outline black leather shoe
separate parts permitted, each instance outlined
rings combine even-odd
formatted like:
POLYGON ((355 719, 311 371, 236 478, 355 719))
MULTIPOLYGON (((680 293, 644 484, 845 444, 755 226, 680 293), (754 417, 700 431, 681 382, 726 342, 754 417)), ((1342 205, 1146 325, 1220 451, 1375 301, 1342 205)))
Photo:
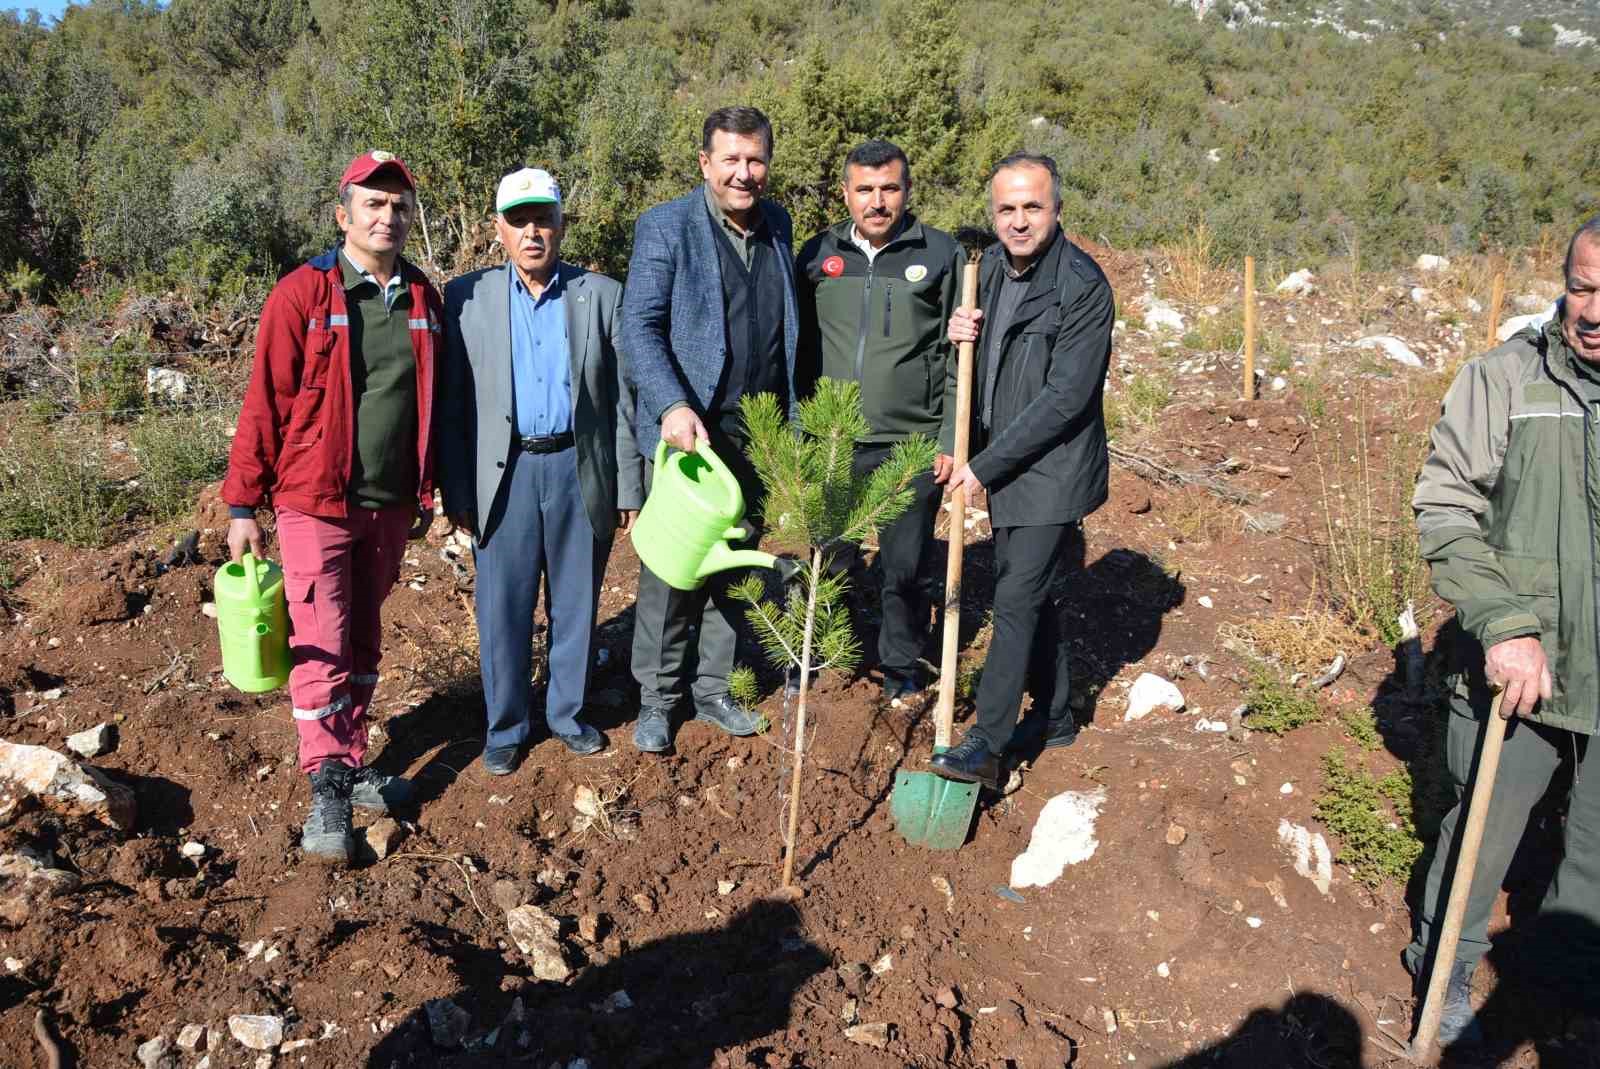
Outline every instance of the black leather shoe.
POLYGON ((969 733, 960 743, 943 753, 935 755, 930 762, 931 770, 945 778, 962 782, 975 783, 994 789, 999 788, 1000 763, 998 757, 990 751, 986 742, 975 734, 969 733))
POLYGON ((895 700, 909 701, 921 699, 926 687, 926 681, 920 671, 914 669, 910 674, 885 669, 883 674, 882 695, 884 701, 891 702, 895 700))
POLYGON ((695 720, 709 723, 734 736, 747 736, 755 734, 761 726, 758 715, 740 705, 729 694, 723 694, 714 699, 696 702, 695 720))
POLYGON ((521 746, 507 746, 485 749, 482 756, 483 767, 490 775, 505 776, 514 773, 520 765, 523 757, 521 746))
POLYGON ((552 735, 561 742, 575 755, 584 756, 599 752, 605 745, 605 737, 596 729, 589 725, 580 724, 578 733, 564 734, 552 731, 552 735))
POLYGON ((663 753, 671 748, 670 712, 667 708, 659 706, 642 706, 639 712, 634 733, 634 743, 639 750, 651 753, 663 753))
POLYGON ((1026 715, 1019 724, 1006 748, 1008 753, 1026 753, 1036 750, 1040 751, 1070 746, 1078 739, 1079 729, 1071 713, 1057 720, 1050 720, 1041 724, 1040 718, 1026 715))

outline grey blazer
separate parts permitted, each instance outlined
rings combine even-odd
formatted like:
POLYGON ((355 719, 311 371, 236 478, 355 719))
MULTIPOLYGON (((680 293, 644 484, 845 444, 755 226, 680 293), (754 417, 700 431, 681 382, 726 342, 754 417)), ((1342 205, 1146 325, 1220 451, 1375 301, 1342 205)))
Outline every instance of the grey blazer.
MULTIPOLYGON (((505 472, 514 431, 509 292, 511 263, 472 272, 450 281, 445 288, 445 351, 439 372, 440 396, 435 407, 440 485, 448 513, 473 512, 480 545, 492 537, 492 506, 505 472)), ((615 344, 623 287, 616 280, 562 262, 558 266, 565 288, 574 432, 580 490, 596 538, 608 543, 615 534, 617 509, 639 509, 643 500, 641 462, 631 426, 635 402, 615 344)))
MULTIPOLYGON (((639 449, 647 458, 654 455, 661 417, 676 404, 686 403, 703 416, 726 369, 727 353, 720 257, 702 185, 684 195, 646 210, 637 220, 627 283, 621 345, 626 351, 638 399, 635 430, 639 449)), ((773 201, 762 200, 759 206, 771 231, 783 279, 785 370, 793 415, 794 374, 799 318, 794 278, 792 226, 788 213, 773 201)))

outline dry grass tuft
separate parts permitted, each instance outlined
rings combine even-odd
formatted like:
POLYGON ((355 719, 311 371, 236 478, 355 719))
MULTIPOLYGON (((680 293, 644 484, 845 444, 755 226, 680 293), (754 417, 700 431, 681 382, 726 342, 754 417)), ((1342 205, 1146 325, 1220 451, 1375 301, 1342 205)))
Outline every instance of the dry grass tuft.
POLYGON ((1204 222, 1187 230, 1175 243, 1159 247, 1164 265, 1159 287, 1161 295, 1167 299, 1194 306, 1218 305, 1239 281, 1236 274, 1217 265, 1214 236, 1204 222))

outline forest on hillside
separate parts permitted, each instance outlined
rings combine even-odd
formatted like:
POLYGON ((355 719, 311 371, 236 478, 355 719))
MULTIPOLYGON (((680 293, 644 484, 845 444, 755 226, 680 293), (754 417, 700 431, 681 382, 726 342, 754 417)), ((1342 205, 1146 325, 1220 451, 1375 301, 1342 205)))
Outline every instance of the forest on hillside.
POLYGON ((424 217, 409 251, 443 274, 485 255, 491 194, 499 175, 526 162, 551 168, 569 193, 570 257, 622 272, 636 214, 698 180, 694 155, 700 119, 711 106, 750 101, 769 112, 777 130, 772 192, 793 212, 801 236, 840 216, 838 169, 851 144, 871 135, 898 140, 913 160, 916 207, 942 226, 982 219, 982 178, 995 158, 1020 146, 1051 153, 1062 163, 1067 228, 1121 247, 1157 245, 1205 223, 1220 259, 1251 253, 1283 268, 1354 258, 1371 268, 1426 248, 1449 254, 1532 243, 1600 208, 1600 142, 1591 104, 1600 88, 1597 52, 1530 45, 1487 25, 1441 27, 1438 11, 1365 42, 1318 27, 1230 27, 1159 0, 946 3, 942 0, 386 0, 350 6, 319 0, 93 0, 54 19, 0 17, 0 275, 11 299, 55 300, 64 291, 118 284, 201 293, 271 278, 332 238, 333 182, 352 154, 375 146, 401 153, 419 176, 424 217))

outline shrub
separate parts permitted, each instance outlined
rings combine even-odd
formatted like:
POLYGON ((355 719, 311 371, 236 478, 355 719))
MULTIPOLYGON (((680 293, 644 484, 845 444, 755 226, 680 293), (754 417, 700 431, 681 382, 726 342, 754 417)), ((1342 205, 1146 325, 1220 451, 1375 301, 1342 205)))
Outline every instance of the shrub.
POLYGON ((105 544, 126 515, 127 493, 109 477, 100 451, 87 436, 29 428, 14 428, 10 444, 0 449, 0 535, 7 539, 42 538, 90 547, 105 544))
POLYGON ((1369 706, 1347 710, 1341 714, 1340 719, 1348 736, 1365 751, 1371 752, 1379 747, 1381 740, 1377 729, 1374 711, 1369 706))
POLYGON ((1339 840, 1338 860, 1349 867, 1355 879, 1373 888, 1389 880, 1404 882, 1425 849, 1412 819, 1412 780, 1409 771, 1400 768, 1377 779, 1363 767, 1350 765, 1342 748, 1333 748, 1322 758, 1323 790, 1316 802, 1317 816, 1339 840))
POLYGON ((1319 708, 1314 698, 1296 689, 1285 680, 1277 669, 1262 660, 1250 665, 1246 699, 1248 710, 1244 722, 1250 729, 1280 736, 1305 725, 1317 722, 1320 718, 1319 708))
POLYGON ((146 416, 133 431, 132 444, 139 466, 139 495, 145 508, 159 521, 178 520, 192 510, 197 488, 225 475, 230 444, 226 421, 217 414, 202 414, 197 416, 185 415, 146 416))

